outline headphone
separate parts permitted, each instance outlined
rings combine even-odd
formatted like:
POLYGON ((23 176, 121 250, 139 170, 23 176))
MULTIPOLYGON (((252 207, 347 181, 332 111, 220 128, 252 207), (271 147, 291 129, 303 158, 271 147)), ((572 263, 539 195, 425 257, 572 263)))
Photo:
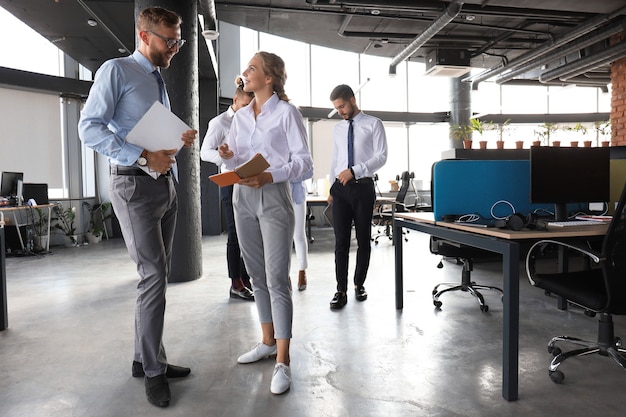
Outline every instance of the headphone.
POLYGON ((515 213, 503 219, 496 220, 495 227, 504 229, 508 229, 516 231, 520 231, 524 228, 533 229, 537 229, 537 215, 534 213, 530 213, 527 217, 520 213, 515 213))

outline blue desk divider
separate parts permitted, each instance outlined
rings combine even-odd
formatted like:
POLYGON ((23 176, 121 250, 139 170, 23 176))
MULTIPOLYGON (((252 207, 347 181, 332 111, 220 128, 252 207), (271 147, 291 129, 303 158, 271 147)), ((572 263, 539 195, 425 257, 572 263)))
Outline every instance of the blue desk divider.
MULTIPOLYGON (((539 209, 544 209, 553 214, 554 204, 531 204, 529 199, 530 191, 530 167, 529 160, 454 160, 440 160, 434 164, 432 176, 433 211, 436 220, 442 220, 442 215, 455 214, 459 215, 474 213, 486 218, 492 218, 491 211, 492 206, 498 201, 505 200, 512 204, 516 212, 526 215, 539 209)), ((499 203, 494 207, 493 212, 496 217, 505 217, 514 213, 507 203, 499 203)), ((542 211, 538 214, 547 215, 546 211, 542 211)))

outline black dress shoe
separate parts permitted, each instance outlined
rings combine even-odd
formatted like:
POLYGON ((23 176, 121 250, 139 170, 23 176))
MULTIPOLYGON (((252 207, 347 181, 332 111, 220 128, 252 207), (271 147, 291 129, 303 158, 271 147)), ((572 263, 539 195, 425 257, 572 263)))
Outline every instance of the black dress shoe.
MULTIPOLYGON (((166 374, 167 378, 179 378, 188 376, 190 373, 190 368, 168 364, 167 367, 166 374)), ((143 377, 145 376, 143 368, 142 363, 137 361, 133 361, 132 368, 132 377, 143 377)))
POLYGON ((345 292, 336 292, 333 298, 330 303, 330 308, 334 310, 338 309, 342 309, 347 303, 347 296, 345 292))
POLYGON ((152 404, 158 407, 168 407, 171 399, 169 386, 167 378, 165 374, 164 374, 153 377, 145 377, 145 388, 148 401, 152 404))
POLYGON ((245 287, 241 290, 239 290, 231 286, 230 291, 230 298, 236 298, 248 301, 254 301, 254 294, 249 288, 245 287))
POLYGON ((362 286, 355 288, 355 297, 357 301, 364 301, 367 299, 368 295, 364 287, 362 286))

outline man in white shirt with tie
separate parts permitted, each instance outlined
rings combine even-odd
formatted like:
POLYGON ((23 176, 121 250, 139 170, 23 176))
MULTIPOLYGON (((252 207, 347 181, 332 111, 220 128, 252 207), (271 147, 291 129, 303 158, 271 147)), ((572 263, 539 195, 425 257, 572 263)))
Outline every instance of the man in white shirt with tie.
POLYGON ((353 90, 347 85, 336 86, 330 96, 332 104, 344 121, 337 123, 333 132, 333 152, 330 176, 334 179, 330 191, 329 203, 332 203, 333 225, 335 236, 335 270, 338 289, 330 303, 330 309, 342 309, 347 302, 349 254, 352 223, 354 222, 358 249, 354 277, 355 299, 364 302, 368 296, 364 286, 369 266, 371 247, 371 223, 376 197, 373 176, 385 163, 387 158, 387 142, 384 127, 380 119, 363 113, 357 105, 353 90))

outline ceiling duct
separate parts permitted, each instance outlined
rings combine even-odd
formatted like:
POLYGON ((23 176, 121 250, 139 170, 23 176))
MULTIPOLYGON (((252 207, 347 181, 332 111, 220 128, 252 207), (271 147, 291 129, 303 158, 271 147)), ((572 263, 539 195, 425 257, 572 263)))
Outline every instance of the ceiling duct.
POLYGON ((581 50, 588 46, 601 41, 615 34, 626 31, 626 17, 610 25, 603 29, 584 36, 575 41, 554 50, 551 53, 500 76, 496 79, 496 83, 500 84, 510 80, 519 75, 554 61, 559 58, 581 50))
POLYGON ((422 46, 435 35, 439 32, 460 13, 463 3, 451 3, 446 9, 435 21, 418 36, 402 51, 393 58, 389 68, 389 75, 395 75, 397 65, 405 60, 418 50, 422 46))
POLYGON ((614 45, 599 53, 582 58, 565 65, 543 73, 539 77, 539 81, 544 82, 553 80, 557 78, 564 80, 580 75, 587 71, 592 70, 622 57, 626 55, 626 40, 614 45))
POLYGON ((624 11, 626 7, 622 7, 612 13, 608 14, 600 15, 588 20, 577 27, 571 32, 564 34, 553 41, 548 42, 543 46, 528 52, 505 65, 487 70, 475 76, 465 78, 463 82, 473 82, 473 88, 477 88, 478 83, 509 70, 517 68, 537 58, 539 58, 551 52, 557 48, 586 34, 596 29, 624 11))

